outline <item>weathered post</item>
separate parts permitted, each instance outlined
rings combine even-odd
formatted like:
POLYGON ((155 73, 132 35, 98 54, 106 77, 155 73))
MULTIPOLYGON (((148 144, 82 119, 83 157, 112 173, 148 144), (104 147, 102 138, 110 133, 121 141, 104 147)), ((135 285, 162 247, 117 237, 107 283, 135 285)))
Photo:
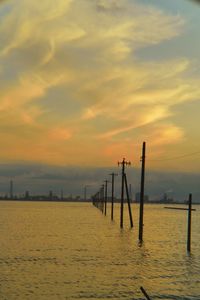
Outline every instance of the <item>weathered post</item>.
POLYGON ((129 213, 130 225, 132 229, 133 226, 133 222, 131 208, 129 193, 128 188, 128 186, 126 174, 125 172, 124 177, 125 184, 127 197, 128 207, 129 213))
POLYGON ((147 143, 143 142, 142 155, 142 159, 141 157, 142 162, 141 177, 141 182, 140 199, 140 207, 139 224, 139 241, 142 242, 143 240, 143 218, 144 200, 144 191, 145 173, 145 160, 146 144, 147 143))
POLYGON ((113 220, 114 212, 114 180, 115 176, 119 175, 114 173, 113 173, 109 174, 112 176, 112 185, 111 200, 111 220, 113 220))
POLYGON ((189 194, 188 209, 188 225, 187 240, 187 251, 190 252, 191 252, 191 221, 192 213, 191 215, 192 209, 192 194, 189 194))

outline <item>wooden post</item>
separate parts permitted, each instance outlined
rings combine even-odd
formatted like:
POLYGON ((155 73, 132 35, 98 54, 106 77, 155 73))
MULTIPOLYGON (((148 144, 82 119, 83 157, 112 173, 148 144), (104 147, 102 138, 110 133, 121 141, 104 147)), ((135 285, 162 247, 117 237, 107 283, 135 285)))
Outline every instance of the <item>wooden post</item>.
POLYGON ((143 240, 143 217, 144 199, 144 191, 145 173, 145 160, 146 144, 147 143, 143 142, 142 155, 142 161, 141 178, 141 182, 140 199, 140 207, 139 224, 139 241, 142 242, 143 240))
POLYGON ((105 208, 104 213, 106 217, 107 211, 107 190, 108 184, 108 180, 105 180, 105 199, 104 197, 105 201, 105 208))
POLYGON ((190 252, 191 252, 191 221, 192 213, 191 215, 192 209, 192 194, 189 194, 188 209, 188 225, 187 240, 187 251, 190 252))
POLYGON ((114 212, 114 177, 118 175, 118 174, 113 173, 109 175, 113 176, 112 177, 112 185, 111 200, 111 220, 113 220, 114 212))
POLYGON ((130 225, 132 229, 133 226, 133 222, 131 208, 129 193, 128 188, 126 173, 125 172, 124 177, 125 184, 127 197, 128 207, 129 213, 130 225))

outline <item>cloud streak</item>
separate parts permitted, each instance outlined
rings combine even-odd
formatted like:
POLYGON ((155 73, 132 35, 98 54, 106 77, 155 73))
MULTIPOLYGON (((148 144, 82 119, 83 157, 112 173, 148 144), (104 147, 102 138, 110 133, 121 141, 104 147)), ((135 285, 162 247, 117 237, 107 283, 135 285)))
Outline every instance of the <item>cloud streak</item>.
POLYGON ((179 15, 171 15, 151 5, 145 6, 136 1, 111 1, 97 0, 93 1, 67 0, 50 1, 45 0, 40 3, 30 0, 10 1, 10 9, 2 13, 2 25, 0 29, 0 61, 1 65, 0 76, 0 108, 1 120, 4 130, 0 134, 4 142, 1 159, 23 159, 48 163, 54 160, 56 164, 95 164, 100 158, 103 165, 113 163, 108 147, 121 156, 119 144, 130 145, 127 141, 128 135, 136 141, 133 146, 137 147, 141 137, 149 141, 152 147, 164 148, 167 140, 173 145, 185 139, 184 129, 171 121, 174 106, 182 103, 196 100, 200 96, 199 80, 188 75, 193 67, 190 59, 182 57, 160 61, 143 61, 140 57, 140 50, 172 41, 184 33, 185 19, 179 15), (16 147, 15 153, 6 150, 9 146, 16 147), (80 156, 80 148, 84 154, 80 156))

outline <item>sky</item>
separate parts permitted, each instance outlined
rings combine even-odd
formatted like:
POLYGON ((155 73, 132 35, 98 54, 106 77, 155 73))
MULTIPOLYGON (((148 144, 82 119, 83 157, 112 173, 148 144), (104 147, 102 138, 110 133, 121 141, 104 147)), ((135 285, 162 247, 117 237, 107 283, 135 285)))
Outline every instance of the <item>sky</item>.
POLYGON ((59 0, 5 0, 0 2, 0 134, 1 143, 0 164, 8 166, 35 165, 56 166, 60 168, 104 168, 116 166, 117 161, 125 157, 130 160, 135 168, 140 168, 141 145, 144 140, 147 144, 147 166, 149 170, 160 172, 178 172, 198 175, 200 168, 200 134, 198 129, 200 104, 200 43, 199 32, 200 20, 199 16, 200 8, 195 2, 183 0, 59 0))

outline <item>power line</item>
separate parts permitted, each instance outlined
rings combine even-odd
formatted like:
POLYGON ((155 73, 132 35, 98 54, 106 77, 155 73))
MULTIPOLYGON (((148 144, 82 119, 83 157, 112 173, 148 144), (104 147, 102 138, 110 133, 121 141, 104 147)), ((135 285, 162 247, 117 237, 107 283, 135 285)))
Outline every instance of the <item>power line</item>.
POLYGON ((191 153, 190 153, 174 157, 169 158, 155 159, 156 160, 152 159, 154 160, 150 159, 151 160, 146 159, 149 161, 168 161, 173 160, 180 159, 191 156, 196 156, 194 155, 200 154, 200 151, 195 152, 191 153))

